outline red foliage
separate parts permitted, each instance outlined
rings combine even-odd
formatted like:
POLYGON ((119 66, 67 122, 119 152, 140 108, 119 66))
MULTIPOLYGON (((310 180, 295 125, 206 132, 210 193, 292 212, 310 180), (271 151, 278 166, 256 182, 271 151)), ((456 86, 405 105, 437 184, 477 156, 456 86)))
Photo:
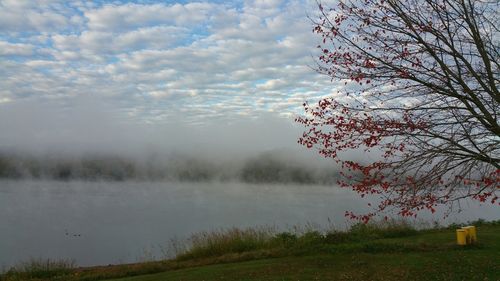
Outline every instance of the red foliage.
POLYGON ((308 148, 315 148, 322 156, 334 159, 342 168, 343 178, 338 182, 340 186, 350 188, 362 196, 377 195, 382 199, 371 213, 359 215, 346 211, 346 217, 367 221, 380 212, 395 208, 400 216, 415 216, 424 209, 434 213, 438 205, 452 203, 467 197, 496 205, 500 188, 500 128, 496 115, 500 109, 500 98, 497 87, 499 75, 492 66, 498 55, 491 40, 492 36, 477 28, 477 21, 486 27, 493 22, 487 18, 495 15, 488 3, 477 3, 473 6, 465 6, 462 1, 429 1, 341 0, 335 8, 319 7, 320 17, 312 31, 322 37, 318 59, 319 65, 318 71, 340 81, 352 81, 358 93, 346 100, 347 94, 321 100, 314 106, 304 103, 305 115, 295 119, 307 128, 298 142, 308 148), (374 161, 361 163, 342 158, 342 153, 351 150, 374 152, 381 156, 374 161))

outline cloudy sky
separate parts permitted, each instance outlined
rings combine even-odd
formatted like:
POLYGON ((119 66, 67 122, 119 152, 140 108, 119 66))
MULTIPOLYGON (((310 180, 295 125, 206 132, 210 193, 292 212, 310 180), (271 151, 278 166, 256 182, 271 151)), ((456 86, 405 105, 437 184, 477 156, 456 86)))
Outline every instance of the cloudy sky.
POLYGON ((208 1, 204 2, 186 1, 110 1, 0 0, 0 110, 22 103, 31 102, 39 105, 50 104, 67 112, 84 101, 94 101, 110 111, 117 112, 137 122, 159 123, 177 120, 196 123, 216 119, 229 120, 270 113, 291 118, 299 111, 304 100, 313 100, 332 91, 333 86, 327 77, 316 74, 311 68, 318 39, 311 31, 313 26, 307 16, 316 13, 313 1, 305 0, 208 1))

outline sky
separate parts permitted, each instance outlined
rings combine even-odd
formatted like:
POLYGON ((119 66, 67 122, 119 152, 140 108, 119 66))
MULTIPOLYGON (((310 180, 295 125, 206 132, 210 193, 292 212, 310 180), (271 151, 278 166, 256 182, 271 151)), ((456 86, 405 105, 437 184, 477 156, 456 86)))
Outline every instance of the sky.
POLYGON ((45 107, 71 115, 72 110, 90 102, 111 114, 118 114, 121 119, 133 122, 158 124, 176 122, 203 124, 209 120, 225 122, 271 114, 293 120, 294 115, 301 112, 301 104, 306 100, 314 101, 332 91, 333 85, 327 77, 317 74, 312 68, 319 38, 312 33, 312 24, 308 17, 316 13, 315 2, 310 0, 202 1, 112 1, 0 0, 0 106, 0 110, 27 104, 45 107))

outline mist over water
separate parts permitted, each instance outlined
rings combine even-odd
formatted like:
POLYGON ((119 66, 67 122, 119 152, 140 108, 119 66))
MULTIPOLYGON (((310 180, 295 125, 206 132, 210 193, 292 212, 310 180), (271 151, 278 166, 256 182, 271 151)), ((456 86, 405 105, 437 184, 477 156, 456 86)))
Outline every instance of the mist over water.
MULTIPOLYGON (((0 240, 2 241, 0 261, 8 264, 31 257, 75 258, 79 264, 88 265, 138 261, 146 250, 153 250, 155 255, 161 256, 160 246, 167 247, 170 238, 186 238, 191 232, 234 226, 278 225, 283 227, 317 219, 321 222, 326 222, 327 217, 332 215, 331 209, 348 207, 349 203, 332 204, 324 195, 326 188, 318 188, 277 185, 272 186, 258 185, 247 185, 236 183, 217 184, 213 183, 160 183, 50 182, 2 182, 1 195, 1 220, 7 223, 1 225, 0 240)), ((338 192, 340 201, 346 202, 346 192, 338 192)))
MULTIPOLYGON (((295 225, 303 225, 309 222, 324 226, 346 227, 350 222, 344 218, 344 211, 365 212, 370 198, 362 200, 352 192, 335 186, 338 167, 328 159, 322 159, 314 152, 299 146, 296 142, 303 130, 289 118, 267 115, 243 118, 233 122, 211 119, 202 124, 192 124, 181 118, 162 124, 135 123, 131 116, 113 111, 84 99, 80 104, 69 107, 62 106, 56 102, 39 104, 19 102, 7 106, 0 104, 0 219, 0 266, 8 267, 30 258, 75 259, 80 266, 139 261, 144 257, 165 258, 168 254, 169 239, 176 238, 184 239, 194 232, 220 228, 271 225, 284 230, 295 225)), ((442 210, 435 215, 424 214, 418 218, 428 222, 435 220, 445 223, 478 219, 498 219, 498 213, 494 206, 481 206, 476 203, 462 206, 465 211, 443 220, 442 210)), ((345 155, 357 161, 374 156, 359 153, 345 155)))
POLYGON ((17 102, 8 105, 0 104, 0 150, 12 150, 40 154, 51 152, 58 154, 75 155, 90 153, 103 153, 144 159, 148 156, 175 152, 217 159, 231 159, 253 155, 260 152, 276 149, 292 149, 296 152, 303 150, 295 144, 302 131, 293 121, 293 117, 281 117, 267 113, 259 116, 242 116, 231 121, 221 118, 206 119, 203 123, 192 123, 181 116, 153 124, 142 122, 130 114, 122 113, 87 99, 81 101, 66 107, 54 101, 49 103, 17 102))
POLYGON ((237 121, 209 120, 202 124, 189 123, 181 118, 162 124, 138 124, 125 114, 120 114, 85 99, 74 107, 66 108, 56 104, 37 104, 20 102, 0 110, 0 156, 0 178, 20 179, 81 180, 124 180, 225 181, 230 180, 254 183, 263 182, 283 182, 331 184, 336 181, 337 169, 331 160, 321 158, 296 143, 303 130, 292 119, 269 115, 241 118, 237 121))
MULTIPOLYGON (((193 232, 232 227, 274 226, 282 230, 290 230, 294 226, 303 226, 307 223, 313 223, 325 228, 332 227, 343 230, 350 222, 342 216, 347 209, 360 212, 367 211, 367 200, 362 200, 350 191, 332 186, 244 184, 235 182, 219 183, 128 182, 39 181, 0 181, 0 265, 7 267, 30 258, 75 259, 79 265, 97 265, 140 261, 146 258, 165 258, 173 253, 168 251, 171 238, 185 239, 193 232)), ((442 224, 478 219, 498 219, 494 206, 480 206, 473 202, 463 213, 453 215, 442 221, 442 211, 435 215, 423 213, 416 222, 439 220, 442 224)))

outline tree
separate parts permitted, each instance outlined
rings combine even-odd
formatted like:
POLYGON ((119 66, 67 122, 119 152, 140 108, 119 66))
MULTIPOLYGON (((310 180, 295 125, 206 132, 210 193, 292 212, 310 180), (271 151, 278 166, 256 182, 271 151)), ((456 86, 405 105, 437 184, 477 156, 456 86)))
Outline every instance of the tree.
POLYGON ((367 194, 380 195, 381 202, 368 214, 356 214, 346 211, 346 216, 367 221, 375 215, 393 209, 403 216, 416 216, 419 210, 427 209, 434 212, 437 205, 444 204, 452 207, 462 199, 469 198, 497 204, 500 179, 500 126, 498 120, 500 109, 499 78, 499 1, 461 0, 340 0, 334 5, 326 7, 318 2, 319 16, 314 22, 314 31, 323 39, 318 47, 321 52, 317 61, 317 71, 327 75, 334 81, 344 82, 345 86, 335 97, 322 99, 315 106, 304 102, 305 114, 295 120, 307 128, 298 143, 317 150, 321 155, 335 159, 342 166, 343 176, 338 184, 351 188, 363 196, 367 194), (361 149, 379 156, 375 160, 361 163, 344 159, 344 151, 361 149))

